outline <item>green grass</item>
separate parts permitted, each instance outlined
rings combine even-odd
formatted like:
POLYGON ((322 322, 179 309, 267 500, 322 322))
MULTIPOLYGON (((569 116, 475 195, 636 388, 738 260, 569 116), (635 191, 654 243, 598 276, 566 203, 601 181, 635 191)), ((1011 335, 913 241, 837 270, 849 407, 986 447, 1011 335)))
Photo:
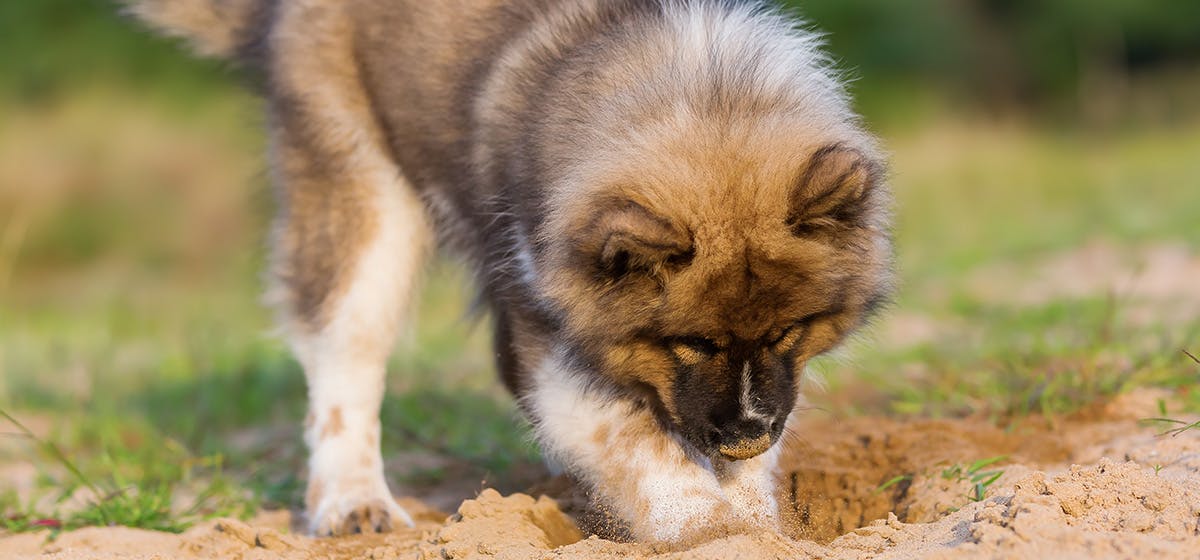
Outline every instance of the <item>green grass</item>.
POLYGON ((1149 418, 1145 420, 1148 422, 1175 426, 1162 432, 1158 435, 1168 435, 1174 437, 1194 429, 1200 429, 1200 421, 1193 422, 1189 422, 1176 419, 1161 417, 1149 418))
MULTIPOLYGON (((262 165, 258 102, 235 88, 231 74, 219 64, 192 61, 165 42, 133 31, 110 13, 109 2, 5 2, 0 9, 0 51, 38 51, 29 57, 0 57, 0 407, 34 432, 32 438, 10 422, 0 426, 0 465, 28 464, 36 474, 22 486, 0 479, 0 522, 6 531, 51 530, 91 524, 119 524, 176 531, 211 515, 242 515, 260 506, 297 507, 302 496, 304 381, 298 366, 270 331, 269 315, 258 303, 269 203, 262 165)), ((971 280, 997 267, 1020 281, 1037 263, 1098 239, 1122 248, 1171 241, 1200 254, 1200 128, 1193 122, 1102 131, 1049 129, 1036 123, 947 119, 881 131, 894 155, 900 290, 891 315, 916 315, 943 329, 914 343, 862 340, 844 357, 818 362, 831 388, 817 403, 839 413, 948 417, 987 413, 999 421, 1032 413, 1063 414, 1110 395, 1146 384, 1172 388, 1184 412, 1200 412, 1200 367, 1179 350, 1200 351, 1200 320, 1135 322, 1143 308, 1119 294, 1094 294, 1023 303, 982 293, 971 280)), ((415 332, 399 346, 383 409, 385 458, 425 452, 441 459, 434 467, 390 473, 401 484, 430 484, 461 471, 492 480, 538 457, 511 401, 494 380, 486 329, 465 321, 467 289, 460 269, 441 262, 426 283, 415 332)))
MULTIPOLYGON (((1168 409, 1165 400, 1160 399, 1158 402, 1158 410, 1159 416, 1142 419, 1143 423, 1167 427, 1158 435, 1176 437, 1192 430, 1200 430, 1200 421, 1191 422, 1168 417, 1168 409)), ((1182 353, 1198 365, 1200 365, 1200 358, 1185 349, 1182 353)), ((1162 466, 1155 466, 1156 474, 1162 466)))
POLYGON ((982 501, 988 487, 999 479, 1003 474, 1004 470, 997 470, 985 471, 984 468, 1007 459, 1007 456, 998 456, 977 460, 967 465, 953 464, 942 470, 941 477, 946 480, 962 482, 970 482, 971 490, 967 497, 972 501, 982 501))
POLYGON ((10 490, 0 496, 0 505, 4 514, 0 526, 11 531, 46 529, 57 531, 95 525, 121 525, 173 532, 180 532, 196 521, 215 516, 248 515, 259 502, 246 495, 224 475, 222 455, 195 457, 180 443, 168 439, 146 440, 153 433, 122 425, 119 434, 103 427, 90 426, 80 430, 70 452, 51 440, 39 437, 8 413, 0 409, 0 417, 17 429, 16 434, 30 443, 45 466, 41 486, 55 491, 51 505, 36 503, 36 496, 23 500, 10 490), (94 456, 86 450, 90 440, 97 440, 99 453, 94 456), (74 499, 82 503, 60 510, 62 503, 74 499), (126 439, 118 442, 109 440, 115 434, 126 439), (74 457, 87 457, 86 462, 79 462, 74 457))
MULTIPOLYGON (((1005 455, 976 460, 968 464, 958 463, 952 463, 941 468, 938 474, 941 479, 960 484, 967 484, 970 489, 964 497, 970 501, 977 502, 984 500, 988 488, 1002 477, 1005 470, 983 470, 1009 458, 1005 455)), ((876 488, 876 494, 903 483, 911 483, 916 477, 918 473, 906 473, 889 479, 876 488)), ((937 470, 923 473, 927 475, 937 470)))
POLYGON ((884 350, 862 356, 853 372, 842 366, 831 375, 867 380, 885 394, 890 412, 908 415, 946 417, 985 413, 998 417, 1068 413, 1101 398, 1138 386, 1161 386, 1179 389, 1196 410, 1200 401, 1191 389, 1200 378, 1196 368, 1177 350, 1184 342, 1197 340, 1198 326, 1147 329, 1116 324, 1108 303, 1083 301, 1063 301, 1033 308, 981 307, 964 314, 978 328, 952 333, 938 340, 897 351, 884 350), (904 371, 913 365, 912 375, 895 375, 891 372, 904 371))

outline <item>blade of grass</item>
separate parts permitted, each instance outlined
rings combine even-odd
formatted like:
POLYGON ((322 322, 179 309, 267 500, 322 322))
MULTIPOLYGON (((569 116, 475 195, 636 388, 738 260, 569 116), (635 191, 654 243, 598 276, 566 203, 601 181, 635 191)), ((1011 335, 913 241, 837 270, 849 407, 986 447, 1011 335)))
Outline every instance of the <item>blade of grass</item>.
POLYGON ((912 478, 912 475, 905 474, 907 475, 899 475, 890 479, 882 484, 876 489, 876 493, 881 492, 885 490, 890 487, 912 478))
POLYGON ((17 427, 24 436, 35 442, 47 453, 65 468, 82 484, 98 496, 104 494, 99 487, 90 480, 66 455, 59 447, 52 442, 39 438, 30 430, 15 418, 4 410, 0 408, 0 415, 17 427))
POLYGON ((1193 422, 1189 422, 1171 418, 1158 417, 1140 419, 1144 422, 1148 423, 1153 422, 1179 425, 1179 427, 1166 430, 1156 435, 1161 436, 1170 435, 1174 437, 1192 429, 1200 428, 1200 421, 1193 422))
POLYGON ((1002 455, 989 458, 977 460, 968 467, 966 472, 969 474, 973 474, 981 469, 996 463, 1007 459, 1009 455, 1002 455))

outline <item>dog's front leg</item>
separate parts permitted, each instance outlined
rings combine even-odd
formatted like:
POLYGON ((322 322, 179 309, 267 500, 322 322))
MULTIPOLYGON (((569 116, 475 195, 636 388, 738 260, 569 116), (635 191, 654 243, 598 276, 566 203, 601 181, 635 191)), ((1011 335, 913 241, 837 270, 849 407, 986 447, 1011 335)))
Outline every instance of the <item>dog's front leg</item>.
POLYGON ((571 370, 558 359, 549 358, 535 372, 531 391, 526 397, 526 405, 534 417, 537 433, 546 453, 591 486, 611 512, 628 524, 636 540, 684 543, 744 530, 747 526, 726 499, 707 459, 690 457, 678 440, 663 431, 651 412, 632 403, 588 388, 582 374, 571 370))
POLYGON ((714 465, 718 480, 725 496, 741 518, 757 527, 779 530, 780 524, 777 500, 775 494, 777 483, 776 479, 778 459, 783 445, 777 442, 773 447, 761 455, 745 460, 729 462, 721 461, 714 465))

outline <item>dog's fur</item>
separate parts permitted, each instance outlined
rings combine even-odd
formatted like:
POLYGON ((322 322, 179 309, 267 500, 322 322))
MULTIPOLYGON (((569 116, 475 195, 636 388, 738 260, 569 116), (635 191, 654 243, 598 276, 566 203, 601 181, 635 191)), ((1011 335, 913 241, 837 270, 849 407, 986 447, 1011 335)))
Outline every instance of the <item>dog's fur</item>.
POLYGON ((883 159, 872 137, 861 128, 812 33, 760 2, 660 0, 132 0, 131 11, 158 28, 191 39, 201 53, 235 58, 262 77, 270 115, 271 162, 281 210, 273 236, 273 291, 285 331, 308 377, 311 405, 305 433, 312 452, 307 504, 312 530, 320 535, 382 529, 410 521, 389 494, 380 460, 378 411, 383 392, 384 367, 426 253, 437 241, 467 258, 493 319, 499 372, 532 420, 545 452, 585 482, 638 539, 684 541, 717 531, 777 526, 773 473, 781 434, 795 407, 805 362, 833 347, 866 319, 888 293, 890 260, 883 159))

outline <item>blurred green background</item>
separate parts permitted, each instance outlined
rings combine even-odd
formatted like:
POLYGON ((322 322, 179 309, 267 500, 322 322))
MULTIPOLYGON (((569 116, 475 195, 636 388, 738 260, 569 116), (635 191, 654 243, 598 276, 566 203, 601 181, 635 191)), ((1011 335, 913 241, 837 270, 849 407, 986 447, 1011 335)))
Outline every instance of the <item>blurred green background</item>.
MULTIPOLYGON (((1166 385, 1196 407, 1197 368, 1179 352, 1200 342, 1200 3, 1193 0, 816 0, 791 3, 824 33, 868 123, 892 150, 901 288, 895 307, 851 348, 814 366, 830 387, 813 393, 819 409, 829 414, 989 415, 1000 422, 1019 414, 1064 414, 1100 397, 1140 385, 1166 385)), ((264 171, 261 103, 238 86, 242 76, 224 63, 192 59, 173 41, 152 37, 103 0, 8 0, 0 6, 0 405, 42 439, 0 438, 0 509, 8 529, 28 529, 48 514, 71 524, 115 522, 177 530, 199 516, 298 503, 304 384, 298 367, 271 333, 269 315, 259 304, 264 240, 271 202, 264 171)), ((384 414, 389 472, 399 493, 420 495, 445 508, 485 483, 518 489, 541 476, 536 453, 492 373, 486 331, 463 318, 469 289, 454 262, 433 265, 415 328, 395 355, 384 414)))

